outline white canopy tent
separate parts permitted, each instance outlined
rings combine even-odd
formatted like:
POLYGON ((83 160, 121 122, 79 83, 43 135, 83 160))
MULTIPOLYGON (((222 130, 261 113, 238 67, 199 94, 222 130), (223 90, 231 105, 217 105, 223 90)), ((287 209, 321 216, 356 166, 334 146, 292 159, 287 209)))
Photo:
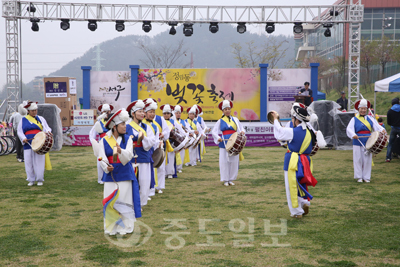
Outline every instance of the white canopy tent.
POLYGON ((400 73, 397 74, 379 81, 375 81, 374 96, 374 107, 376 111, 376 92, 400 92, 400 73))

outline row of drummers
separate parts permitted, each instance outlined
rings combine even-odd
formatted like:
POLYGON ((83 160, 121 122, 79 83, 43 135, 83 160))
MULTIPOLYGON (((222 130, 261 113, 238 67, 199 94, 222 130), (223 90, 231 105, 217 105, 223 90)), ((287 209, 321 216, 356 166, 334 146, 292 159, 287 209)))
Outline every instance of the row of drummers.
POLYGON ((146 205, 150 197, 165 190, 165 178, 176 178, 178 173, 182 172, 183 165, 194 166, 200 161, 205 153, 204 139, 209 131, 200 115, 202 111, 201 107, 196 105, 187 110, 188 117, 185 121, 181 118, 183 107, 179 105, 173 106, 166 104, 159 107, 163 112, 163 116, 159 116, 154 113, 158 108, 157 101, 151 98, 134 101, 125 109, 121 109, 112 114, 114 107, 106 103, 97 108, 101 113, 90 133, 90 138, 98 164, 98 181, 101 185, 105 182, 116 182, 130 180, 128 167, 124 167, 130 160, 134 174, 138 182, 141 206, 146 205), (98 143, 95 139, 98 133, 101 138, 98 143), (110 166, 115 167, 110 171, 110 166), (114 163, 122 163, 117 165, 114 163))

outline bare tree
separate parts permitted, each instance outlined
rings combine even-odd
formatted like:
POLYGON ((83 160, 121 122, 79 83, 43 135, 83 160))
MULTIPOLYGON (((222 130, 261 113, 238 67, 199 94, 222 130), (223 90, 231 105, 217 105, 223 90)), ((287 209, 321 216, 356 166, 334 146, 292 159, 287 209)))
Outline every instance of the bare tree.
MULTIPOLYGON (((333 73, 331 69, 332 67, 332 61, 324 57, 317 56, 313 56, 313 57, 306 58, 301 62, 300 67, 303 68, 308 68, 310 67, 310 63, 319 63, 320 65, 318 68, 318 79, 323 79, 327 81, 327 85, 325 88, 325 92, 329 94, 333 86, 333 82, 332 84, 331 82, 333 75, 333 73)), ((322 83, 319 83, 319 87, 320 85, 322 83)))
POLYGON ((385 68, 387 63, 395 59, 397 50, 396 47, 396 42, 390 40, 388 37, 384 36, 379 45, 378 46, 377 55, 381 69, 381 79, 385 78, 384 71, 385 73, 385 68))
POLYGON ((183 68, 188 67, 191 63, 182 63, 182 57, 185 56, 188 52, 187 48, 184 45, 184 41, 180 40, 177 44, 173 44, 169 45, 164 44, 150 45, 140 40, 136 46, 143 52, 147 59, 139 60, 148 67, 151 68, 170 68, 174 66, 183 68))
POLYGON ((378 41, 375 40, 371 41, 363 39, 361 40, 360 55, 360 65, 366 69, 366 74, 367 78, 364 84, 365 88, 369 88, 370 91, 371 89, 371 67, 374 65, 378 64, 379 61, 377 57, 376 53, 378 49, 378 41))
POLYGON ((347 68, 347 60, 345 60, 343 56, 335 56, 332 62, 332 67, 334 71, 335 69, 336 82, 334 83, 334 87, 338 93, 340 93, 344 87, 345 75, 347 68))
POLYGON ((262 46, 258 47, 256 46, 254 41, 246 42, 246 50, 244 51, 243 47, 238 43, 233 43, 231 46, 233 49, 232 53, 234 54, 236 59, 238 63, 237 66, 243 68, 254 68, 258 67, 262 63, 268 63, 270 68, 275 68, 281 59, 285 57, 288 50, 290 46, 284 47, 284 43, 288 43, 286 40, 280 41, 273 37, 269 37, 267 42, 265 42, 262 46))

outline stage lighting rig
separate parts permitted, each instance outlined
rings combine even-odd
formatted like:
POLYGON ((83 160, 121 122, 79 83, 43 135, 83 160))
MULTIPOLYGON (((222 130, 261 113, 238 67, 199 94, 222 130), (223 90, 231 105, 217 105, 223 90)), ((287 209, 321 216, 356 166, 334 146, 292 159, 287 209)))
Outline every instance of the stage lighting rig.
POLYGON ((246 32, 246 25, 244 24, 247 24, 243 22, 239 22, 237 28, 237 32, 240 34, 242 34, 246 32))
POLYGON ((122 20, 117 20, 115 26, 116 31, 121 32, 125 30, 125 28, 124 21, 122 20))
POLYGON ((275 28, 274 23, 270 22, 267 22, 265 30, 266 30, 266 32, 270 34, 274 32, 275 30, 275 28))
POLYGON ((37 32, 39 31, 39 27, 38 22, 39 24, 40 20, 39 18, 30 18, 30 22, 32 23, 31 29, 32 31, 37 32))
POLYGON ((142 30, 147 33, 151 31, 152 27, 151 22, 149 21, 143 21, 142 30))
POLYGON ((27 6, 27 11, 33 13, 37 12, 36 11, 36 8, 31 2, 28 8, 27 6))
POLYGON ((69 29, 70 28, 70 24, 69 19, 62 19, 60 24, 60 28, 65 31, 69 29))
POLYGON ((88 29, 92 31, 95 31, 97 28, 97 24, 96 20, 89 20, 88 25, 88 29))
POLYGON ((303 32, 303 27, 301 22, 295 22, 294 24, 293 31, 294 33, 299 34, 303 32))
POLYGON ((333 24, 331 23, 326 23, 322 25, 324 26, 322 27, 326 28, 325 33, 324 31, 324 36, 327 37, 331 37, 331 32, 330 28, 334 27, 333 26, 333 24))
POLYGON ((193 32, 193 24, 191 23, 184 23, 184 25, 183 32, 186 37, 188 37, 192 36, 193 32))
POLYGON ((179 24, 176 22, 169 22, 168 25, 172 27, 171 28, 169 32, 170 35, 174 35, 176 34, 176 30, 175 27, 179 24))
POLYGON ((209 27, 209 31, 212 33, 217 33, 219 29, 218 22, 211 22, 209 27))

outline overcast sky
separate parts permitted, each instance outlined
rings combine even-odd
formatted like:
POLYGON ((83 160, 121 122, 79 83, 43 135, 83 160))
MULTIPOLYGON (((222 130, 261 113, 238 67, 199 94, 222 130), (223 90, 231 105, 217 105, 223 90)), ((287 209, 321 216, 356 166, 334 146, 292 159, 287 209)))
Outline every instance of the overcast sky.
MULTIPOLYGON (((93 46, 116 37, 134 34, 153 36, 170 28, 167 25, 153 24, 152 31, 146 34, 141 29, 142 24, 126 24, 125 31, 119 33, 115 29, 115 23, 98 23, 98 28, 94 33, 87 29, 87 22, 71 22, 71 28, 66 31, 60 30, 60 21, 47 21, 39 24, 40 29, 39 32, 32 32, 30 21, 24 20, 21 23, 22 45, 22 78, 24 83, 31 81, 35 76, 46 75, 57 70, 67 63, 75 58, 82 56, 85 52, 93 46)), ((296 0, 275 1, 267 0, 248 0, 244 3, 250 6, 275 5, 277 3, 288 6, 309 5, 329 5, 334 3, 334 0, 304 0, 300 1, 296 0)), ((5 19, 1 16, 0 24, 0 89, 6 82, 6 60, 5 19)), ((116 0, 98 0, 76 1, 71 2, 97 3, 130 4, 157 4, 166 5, 166 0, 147 0, 142 2, 138 1, 116 0)), ((237 5, 243 6, 244 2, 237 0, 221 0, 217 1, 207 0, 203 0, 200 5, 237 5)), ((274 34, 279 34, 292 35, 293 24, 283 24, 277 25, 274 34)), ((194 5, 199 1, 168 0, 168 5, 194 5)), ((247 29, 252 32, 259 32, 264 31, 264 27, 248 26, 247 29)), ((138 62, 133 62, 130 64, 138 64, 138 62)), ((121 66, 121 69, 126 68, 126 66, 121 66)), ((70 2, 68 1, 56 1, 59 2, 70 2)))

